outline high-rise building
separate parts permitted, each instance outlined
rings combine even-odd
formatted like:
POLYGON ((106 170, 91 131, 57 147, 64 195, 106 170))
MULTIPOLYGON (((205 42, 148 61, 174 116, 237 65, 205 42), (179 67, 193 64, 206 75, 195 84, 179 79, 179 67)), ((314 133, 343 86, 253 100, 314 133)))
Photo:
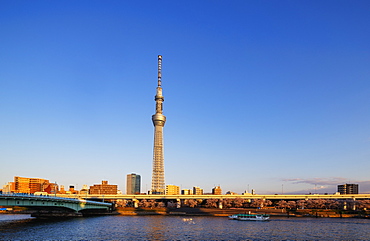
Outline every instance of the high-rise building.
POLYGON ((89 189, 90 194, 107 195, 116 195, 118 190, 117 185, 112 185, 108 184, 108 181, 102 181, 102 184, 95 184, 92 186, 90 186, 90 191, 89 189))
POLYGON ((179 195, 180 193, 180 187, 175 185, 166 185, 166 195, 179 195))
POLYGON ((140 194, 141 190, 141 179, 140 175, 133 173, 127 175, 126 190, 126 194, 140 194))
POLYGON ((341 194, 358 194, 358 189, 359 191, 358 184, 344 184, 342 185, 338 185, 338 192, 341 194))
POLYGON ((221 190, 220 186, 217 186, 212 189, 212 194, 215 195, 222 195, 222 188, 221 190))
POLYGON ((164 153, 163 132, 163 128, 166 122, 166 118, 163 114, 163 106, 164 98, 162 94, 161 79, 162 60, 162 56, 158 54, 158 85, 156 89, 155 102, 156 100, 156 113, 152 116, 152 120, 154 127, 154 137, 153 160, 152 185, 151 192, 154 194, 164 194, 165 190, 164 164, 164 153))

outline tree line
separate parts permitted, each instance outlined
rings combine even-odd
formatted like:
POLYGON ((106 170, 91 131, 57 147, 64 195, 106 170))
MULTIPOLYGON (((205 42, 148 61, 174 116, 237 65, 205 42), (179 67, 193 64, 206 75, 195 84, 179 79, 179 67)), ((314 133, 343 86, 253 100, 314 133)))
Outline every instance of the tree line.
MULTIPOLYGON (((203 200, 199 199, 190 199, 186 200, 180 205, 194 208, 219 208, 221 204, 223 208, 263 208, 292 209, 350 209, 365 210, 370 209, 370 200, 344 200, 322 199, 315 199, 291 201, 279 200, 281 201, 274 201, 262 199, 254 199, 250 200, 239 198, 233 199, 207 199, 203 200)), ((150 200, 143 199, 138 202, 138 207, 143 208, 159 208, 170 207, 175 208, 177 204, 173 201, 166 201, 150 200)), ((115 203, 119 207, 134 207, 133 201, 127 200, 120 200, 115 203)))

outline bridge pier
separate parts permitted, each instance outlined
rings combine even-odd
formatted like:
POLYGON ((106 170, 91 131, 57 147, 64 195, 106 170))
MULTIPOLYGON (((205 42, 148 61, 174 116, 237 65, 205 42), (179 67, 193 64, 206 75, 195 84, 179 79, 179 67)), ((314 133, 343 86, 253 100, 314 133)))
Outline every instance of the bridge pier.
POLYGON ((134 203, 134 208, 138 208, 139 206, 139 200, 135 199, 132 199, 133 205, 134 203))
POLYGON ((223 209, 223 201, 221 198, 218 203, 218 207, 219 209, 223 209))

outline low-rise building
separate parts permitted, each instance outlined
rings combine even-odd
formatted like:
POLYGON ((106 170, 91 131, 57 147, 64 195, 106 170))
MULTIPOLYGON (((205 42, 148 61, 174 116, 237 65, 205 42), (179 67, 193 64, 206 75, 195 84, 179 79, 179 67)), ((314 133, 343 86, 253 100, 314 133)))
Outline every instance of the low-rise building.
POLYGON ((166 195, 179 195, 180 193, 180 187, 175 185, 166 185, 166 195))
POLYGON ((66 191, 66 194, 78 194, 79 193, 77 189, 76 191, 75 188, 72 184, 71 186, 70 184, 69 189, 70 190, 66 191))
POLYGON ((183 189, 182 191, 181 189, 181 194, 184 195, 192 195, 193 193, 191 189, 183 189))
POLYGON ((88 194, 89 192, 88 185, 83 185, 83 186, 79 193, 82 194, 88 194))
POLYGON ((227 191, 226 194, 227 195, 237 195, 239 194, 231 191, 227 191))
POLYGON ((217 186, 212 189, 212 194, 215 195, 222 195, 222 188, 221 190, 220 186, 217 186))
POLYGON ((203 195, 203 189, 202 189, 199 187, 193 187, 193 195, 203 195))
POLYGON ((95 184, 92 186, 90 186, 89 194, 106 195, 116 195, 118 190, 117 185, 114 185, 108 184, 108 181, 102 181, 102 184, 95 184))
POLYGON ((13 182, 8 182, 7 184, 3 186, 2 193, 14 193, 15 191, 15 183, 13 182))
POLYGON ((65 185, 60 185, 60 191, 59 189, 58 194, 66 194, 66 192, 64 186, 65 185))

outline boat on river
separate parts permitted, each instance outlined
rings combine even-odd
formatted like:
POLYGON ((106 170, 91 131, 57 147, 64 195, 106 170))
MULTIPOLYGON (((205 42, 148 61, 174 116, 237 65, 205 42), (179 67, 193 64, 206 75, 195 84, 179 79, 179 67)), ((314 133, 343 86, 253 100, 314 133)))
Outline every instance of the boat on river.
POLYGON ((265 221, 269 220, 270 216, 266 214, 235 214, 230 216, 229 215, 229 219, 232 219, 242 221, 265 221))

